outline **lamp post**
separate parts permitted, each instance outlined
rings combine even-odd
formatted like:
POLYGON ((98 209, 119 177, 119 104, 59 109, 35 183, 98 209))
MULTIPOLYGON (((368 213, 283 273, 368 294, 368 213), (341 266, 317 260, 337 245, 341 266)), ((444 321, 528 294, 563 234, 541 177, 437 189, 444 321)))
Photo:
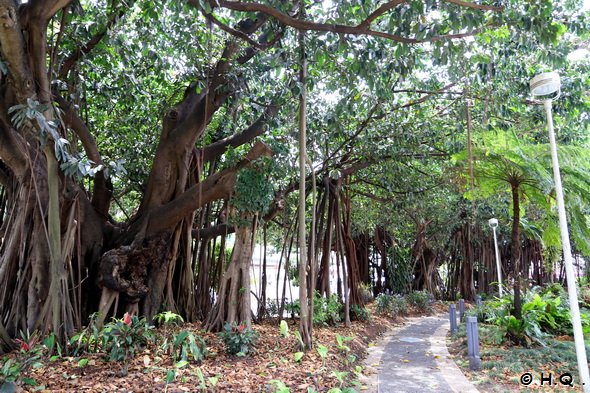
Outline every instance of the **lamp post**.
POLYGON ((585 393, 590 393, 590 378, 579 309, 575 277, 565 209, 563 192, 559 168, 552 114, 552 101, 560 97, 560 76, 555 72, 548 72, 537 75, 530 80, 530 90, 533 98, 542 101, 546 112, 552 160, 553 171, 556 194, 560 229, 567 284, 577 360, 582 387, 585 393))
POLYGON ((488 220, 488 222, 490 227, 492 228, 493 232, 495 251, 495 257, 496 261, 497 273, 499 288, 499 297, 503 296, 502 276, 501 269, 501 265, 499 251, 497 242, 496 229, 498 225, 498 221, 495 217, 488 220))

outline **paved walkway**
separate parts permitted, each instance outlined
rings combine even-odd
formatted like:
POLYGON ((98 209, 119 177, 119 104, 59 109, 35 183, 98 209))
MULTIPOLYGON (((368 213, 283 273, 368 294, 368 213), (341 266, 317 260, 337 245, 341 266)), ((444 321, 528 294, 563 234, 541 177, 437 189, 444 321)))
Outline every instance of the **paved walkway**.
POLYGON ((424 393, 429 392, 448 393, 452 392, 471 393, 479 392, 466 378, 451 358, 446 346, 446 337, 449 327, 448 319, 441 316, 426 316, 428 317, 411 318, 405 323, 387 334, 373 347, 369 347, 369 355, 366 361, 368 377, 362 382, 369 388, 368 392, 379 393, 424 393))

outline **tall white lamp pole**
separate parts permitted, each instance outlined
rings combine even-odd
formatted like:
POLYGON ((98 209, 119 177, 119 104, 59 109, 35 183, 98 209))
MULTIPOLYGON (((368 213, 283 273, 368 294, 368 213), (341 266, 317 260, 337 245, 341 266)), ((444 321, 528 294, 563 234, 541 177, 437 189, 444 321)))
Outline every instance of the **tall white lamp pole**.
POLYGON ((579 309, 575 277, 564 202, 564 198, 559 168, 552 114, 552 101, 560 97, 560 76, 555 72, 546 72, 538 75, 530 80, 530 88, 533 98, 542 101, 546 112, 554 178, 561 236, 569 299, 577 360, 582 387, 585 393, 590 393, 590 378, 579 309))
POLYGON ((499 251, 497 241, 496 229, 498 225, 498 220, 495 218, 491 218, 488 222, 493 231, 494 242, 495 250, 495 257, 496 261, 497 273, 499 288, 499 297, 503 297, 502 275, 501 268, 501 264, 499 251))

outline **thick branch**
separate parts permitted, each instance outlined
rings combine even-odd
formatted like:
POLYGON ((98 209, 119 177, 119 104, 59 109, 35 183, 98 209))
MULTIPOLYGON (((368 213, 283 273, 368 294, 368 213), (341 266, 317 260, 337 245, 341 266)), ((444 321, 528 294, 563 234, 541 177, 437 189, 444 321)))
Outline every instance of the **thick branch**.
POLYGON ((362 28, 368 28, 374 20, 381 16, 388 11, 396 7, 401 4, 409 2, 406 0, 395 0, 386 3, 382 5, 369 15, 364 21, 360 23, 357 27, 362 28))
POLYGON ((500 12, 504 10, 504 7, 499 7, 480 4, 477 4, 465 1, 459 0, 444 0, 444 1, 458 5, 464 7, 476 9, 481 10, 487 10, 491 11, 500 12))
POLYGON ((24 150, 25 148, 21 138, 10 125, 0 118, 0 158, 17 177, 20 178, 24 175, 27 167, 27 163, 24 150))
POLYGON ((37 17, 42 19, 46 21, 50 20, 58 11, 67 6, 73 1, 71 0, 30 0, 28 4, 30 11, 31 16, 37 17))
POLYGON ((245 159, 240 161, 236 166, 216 173, 190 188, 177 198, 153 210, 150 214, 150 220, 147 227, 146 235, 154 234, 171 227, 180 221, 192 212, 208 203, 221 198, 228 198, 233 189, 236 179, 238 170, 246 166, 252 161, 262 156, 271 156, 271 149, 264 143, 259 141, 252 148, 245 159))
MULTIPOLYGON (((222 7, 236 11, 249 12, 262 12, 272 17, 285 25, 289 26, 302 31, 320 31, 354 35, 366 35, 379 37, 398 42, 408 44, 412 44, 445 40, 470 36, 478 33, 480 29, 465 33, 436 36, 420 40, 413 38, 404 37, 386 32, 371 30, 370 25, 375 19, 387 11, 402 3, 402 1, 392 1, 385 4, 369 15, 366 20, 355 26, 325 23, 321 23, 294 18, 284 13, 273 7, 260 3, 223 0, 209 0, 210 7, 222 7)), ((465 2, 465 4, 458 4, 470 8, 477 8, 475 4, 465 2)), ((460 0, 453 0, 454 3, 460 0)))
POLYGON ((234 148, 242 145, 252 140, 256 137, 264 133, 267 121, 277 113, 278 107, 274 105, 270 105, 265 111, 252 125, 245 130, 237 134, 228 137, 211 144, 201 149, 201 151, 203 162, 209 161, 224 153, 228 146, 234 147, 234 148))
POLYGON ((0 45, 2 53, 2 57, 5 59, 14 83, 14 87, 17 95, 17 100, 21 103, 34 94, 34 85, 31 73, 28 66, 28 62, 25 50, 25 44, 14 0, 0 0, 0 45))
POLYGON ((54 94, 53 97, 63 111, 63 120, 67 126, 75 132, 79 139, 89 159, 98 164, 102 164, 102 159, 97 146, 96 141, 88 128, 84 122, 73 109, 71 104, 58 94, 54 94))
MULTIPOLYGON (((64 114, 63 120, 68 127, 73 130, 78 137, 89 159, 97 165, 104 163, 98 149, 95 139, 85 123, 73 109, 70 103, 57 94, 54 94, 54 100, 58 103, 64 114)), ((106 176, 103 169, 96 174, 94 178, 92 198, 92 205, 100 215, 107 218, 112 196, 112 185, 110 181, 106 176)))
POLYGON ((201 229, 193 229, 191 233, 193 238, 198 239, 208 239, 228 234, 235 232, 236 228, 235 226, 227 223, 223 223, 215 226, 201 229))

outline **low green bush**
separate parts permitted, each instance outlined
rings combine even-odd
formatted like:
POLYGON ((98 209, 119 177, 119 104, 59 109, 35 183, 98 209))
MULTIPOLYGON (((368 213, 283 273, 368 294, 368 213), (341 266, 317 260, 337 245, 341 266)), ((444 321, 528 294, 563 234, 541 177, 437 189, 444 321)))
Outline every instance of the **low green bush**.
POLYGON ((406 295, 407 302, 412 306, 416 308, 421 311, 430 311, 430 294, 426 291, 412 291, 406 295))
POLYGON ((245 356, 253 349, 259 337, 259 333, 254 330, 243 323, 238 325, 234 323, 230 324, 226 322, 223 329, 219 334, 223 341, 227 352, 232 355, 245 356))
POLYGON ((392 301, 391 302, 391 309, 394 315, 407 315, 408 311, 408 304, 407 300, 403 297, 393 297, 392 301))
POLYGON ((387 315, 391 313, 392 309, 392 302, 394 298, 392 295, 382 293, 378 295, 375 299, 376 312, 382 315, 387 315))
POLYGON ((350 316, 351 320, 365 321, 369 321, 371 318, 370 312, 365 307, 354 304, 350 306, 350 316))
POLYGON ((115 319, 104 327, 101 333, 102 337, 102 350, 108 354, 109 361, 126 361, 135 355, 137 349, 145 347, 149 342, 154 341, 155 337, 153 325, 150 325, 145 318, 140 318, 126 314, 123 319, 115 319))
POLYGON ((196 362, 200 362, 204 360, 207 354, 206 342, 202 337, 188 331, 184 330, 173 336, 172 349, 175 360, 180 361, 187 361, 192 360, 196 362))

